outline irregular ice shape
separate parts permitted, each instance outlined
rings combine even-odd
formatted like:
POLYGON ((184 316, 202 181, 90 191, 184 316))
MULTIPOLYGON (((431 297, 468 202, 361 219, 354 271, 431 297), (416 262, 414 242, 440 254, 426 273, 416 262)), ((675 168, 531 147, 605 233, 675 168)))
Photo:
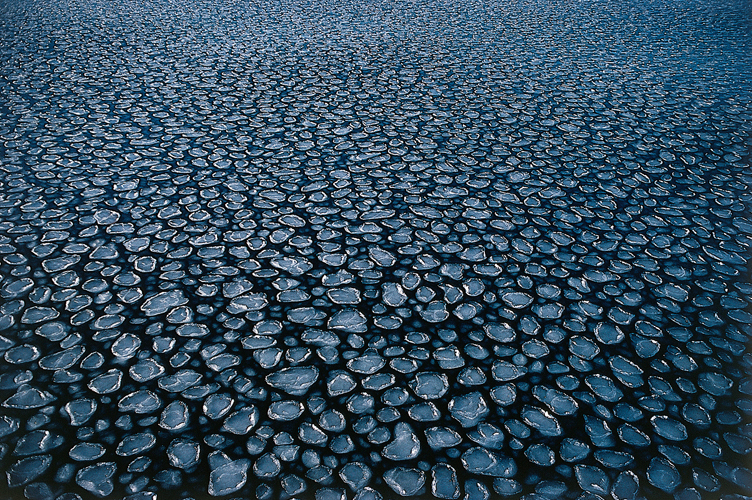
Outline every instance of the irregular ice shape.
POLYGON ((384 447, 382 454, 384 457, 394 461, 401 461, 414 459, 419 455, 421 447, 417 436, 410 425, 403 422, 401 422, 396 425, 393 433, 394 437, 392 441, 384 447))
POLYGON ((21 459, 13 463, 6 472, 7 483, 11 488, 25 485, 32 482, 46 471, 52 463, 52 457, 49 455, 39 455, 21 459))
POLYGON ((633 471, 624 471, 618 475, 611 489, 611 495, 616 500, 634 500, 640 491, 639 478, 633 471))
POLYGON ((423 309, 419 313, 422 318, 430 323, 439 323, 448 319, 449 313, 446 308, 446 304, 444 302, 436 301, 432 301, 423 309))
POLYGON ((43 391, 33 387, 24 385, 18 388, 16 392, 5 400, 2 405, 7 408, 18 409, 24 410, 38 408, 45 406, 56 400, 56 397, 46 391, 43 391))
POLYGON ((63 408, 73 426, 80 426, 87 422, 92 417, 98 406, 96 400, 85 398, 79 398, 65 404, 63 408))
POLYGON ((13 452, 14 456, 24 456, 45 453, 60 446, 64 441, 63 437, 46 430, 35 430, 26 434, 19 439, 13 452))
POLYGON ((504 477, 509 478, 514 476, 518 470, 515 462, 511 457, 501 456, 482 447, 473 447, 464 452, 461 459, 464 468, 472 474, 477 474, 498 477, 504 477))
POLYGON ((334 314, 329 320, 327 324, 328 328, 349 333, 364 333, 367 329, 367 319, 361 312, 355 309, 343 309, 334 314))
POLYGON ((209 495, 214 496, 224 496, 239 490, 244 486, 247 480, 247 472, 250 465, 250 460, 246 459, 238 459, 211 469, 208 488, 209 495))
POLYGON ((187 426, 188 422, 188 408, 184 402, 180 401, 173 401, 165 407, 160 416, 159 426, 170 431, 177 431, 187 426))
POLYGON ((451 465, 445 464, 438 464, 432 467, 431 490, 435 497, 443 499, 457 499, 460 495, 460 489, 456 471, 451 465))
POLYGON ((362 355, 352 359, 347 362, 347 368, 351 371, 364 375, 370 375, 375 373, 381 369, 386 363, 385 359, 379 355, 377 351, 368 348, 362 355))
POLYGON ((608 493, 610 483, 607 475, 600 469, 594 466, 582 465, 575 465, 575 476, 579 485, 585 491, 597 494, 604 495, 608 493))
POLYGON ((223 423, 222 429, 236 435, 246 435, 257 424, 259 417, 259 411, 253 404, 244 408, 239 409, 228 416, 223 423))
POLYGON ((608 402, 614 403, 618 401, 623 397, 623 393, 614 383, 611 379, 603 375, 598 374, 596 375, 590 375, 585 378, 585 382, 595 395, 608 402))
POLYGON ((235 401, 229 395, 222 393, 215 393, 208 396, 204 402, 202 409, 204 414, 210 419, 215 420, 219 419, 226 415, 231 409, 235 401))
POLYGON ((384 473, 383 478, 387 485, 397 494, 404 497, 412 497, 419 493, 425 484, 425 474, 422 470, 410 468, 399 467, 388 470, 384 473))
POLYGON ((319 375, 319 371, 316 367, 310 366, 302 366, 300 367, 292 367, 283 369, 268 375, 265 380, 272 387, 283 391, 294 396, 303 396, 308 390, 318 379, 319 375))
POLYGON ((187 303, 188 301, 181 290, 169 290, 171 291, 161 292, 149 298, 142 304, 141 309, 147 316, 154 316, 166 313, 172 309, 187 303))
POLYGON ((132 412, 139 414, 148 414, 153 412, 160 408, 162 403, 159 397, 151 391, 145 390, 140 390, 131 393, 123 397, 118 404, 119 411, 132 412))
POLYGON ((517 309, 521 309, 526 307, 532 303, 534 299, 530 294, 523 292, 505 292, 501 294, 501 299, 510 307, 517 309))
POLYGON ((87 384, 87 387, 97 394, 105 394, 115 392, 121 388, 122 372, 117 369, 112 369, 95 377, 87 384))
POLYGON ((115 462, 103 462, 83 468, 76 475, 76 482, 79 486, 98 497, 103 498, 109 496, 114 490, 114 484, 112 479, 117 469, 115 462))
POLYGON ((541 443, 536 443, 526 449, 525 455, 532 463, 543 466, 552 466, 555 462, 555 454, 549 447, 541 443))
POLYGON ((448 405, 448 409, 452 417, 460 423, 463 428, 475 427, 490 411, 485 400, 480 393, 476 391, 465 395, 457 396, 451 399, 448 405))
POLYGON ((116 454, 122 456, 130 456, 139 454, 153 447, 156 443, 156 439, 154 435, 146 432, 127 435, 119 444, 116 450, 116 454))
POLYGON ((383 302, 389 306, 394 307, 400 307, 406 302, 408 298, 400 284, 391 282, 381 284, 383 302))
POLYGON ((659 415, 654 415, 650 420, 652 427, 659 436, 672 441, 682 441, 688 438, 688 434, 686 428, 682 423, 667 416, 659 415))

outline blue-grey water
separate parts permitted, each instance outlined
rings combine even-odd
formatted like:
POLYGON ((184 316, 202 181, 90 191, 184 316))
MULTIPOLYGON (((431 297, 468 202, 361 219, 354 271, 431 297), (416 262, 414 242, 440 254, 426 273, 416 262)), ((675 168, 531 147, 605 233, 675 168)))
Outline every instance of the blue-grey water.
POLYGON ((265 500, 492 499, 733 500, 752 496, 752 355, 747 348, 752 331, 752 172, 750 165, 752 118, 752 6, 748 0, 352 0, 0 0, 0 498, 39 500, 236 498, 265 500))

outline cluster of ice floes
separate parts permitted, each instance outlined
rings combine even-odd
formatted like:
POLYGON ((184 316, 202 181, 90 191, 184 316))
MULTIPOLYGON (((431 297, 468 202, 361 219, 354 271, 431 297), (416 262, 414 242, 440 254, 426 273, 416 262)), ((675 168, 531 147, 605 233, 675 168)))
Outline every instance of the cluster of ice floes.
POLYGON ((72 1, 51 5, 23 0, 0 3, 2 90, 0 184, 0 461, 6 497, 38 500, 207 498, 279 499, 514 498, 712 499, 752 489, 749 358, 752 229, 749 161, 750 101, 732 68, 751 67, 732 1, 722 15, 709 7, 655 1, 572 4, 529 2, 322 2, 72 1), (723 37, 723 58, 712 52, 723 37))

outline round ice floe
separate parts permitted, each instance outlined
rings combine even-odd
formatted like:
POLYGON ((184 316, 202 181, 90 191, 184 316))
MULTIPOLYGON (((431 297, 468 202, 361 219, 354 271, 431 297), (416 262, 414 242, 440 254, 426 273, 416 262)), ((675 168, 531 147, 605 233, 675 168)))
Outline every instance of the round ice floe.
POLYGON ((420 397, 427 400, 439 398, 445 394, 449 387, 448 378, 444 374, 432 372, 418 372, 410 383, 411 389, 420 397))
POLYGON ((340 478, 354 491, 356 492, 368 484, 372 476, 372 472, 368 465, 360 462, 350 462, 340 469, 339 474, 340 478))
POLYGON ((188 469, 199 463, 200 457, 200 445, 193 441, 179 438, 172 441, 168 447, 166 452, 170 463, 173 466, 182 469, 188 469))
POLYGON ((280 400, 272 403, 269 407, 268 414, 273 420, 282 421, 289 421, 297 419, 303 413, 304 409, 302 403, 296 401, 286 400, 280 400))
POLYGON ((118 445, 115 453, 121 456, 128 456, 137 455, 152 448, 156 443, 156 439, 153 434, 146 432, 137 433, 126 436, 118 445))

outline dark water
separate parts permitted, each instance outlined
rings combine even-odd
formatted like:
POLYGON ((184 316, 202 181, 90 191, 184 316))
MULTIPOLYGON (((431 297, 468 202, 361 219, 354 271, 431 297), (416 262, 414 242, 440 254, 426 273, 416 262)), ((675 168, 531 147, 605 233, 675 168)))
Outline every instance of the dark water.
POLYGON ((425 498, 732 499, 752 495, 752 387, 748 341, 752 332, 750 110, 751 18, 749 1, 413 1, 63 1, 1 0, 0 16, 0 461, 2 498, 55 499, 125 498, 363 499, 425 498))

